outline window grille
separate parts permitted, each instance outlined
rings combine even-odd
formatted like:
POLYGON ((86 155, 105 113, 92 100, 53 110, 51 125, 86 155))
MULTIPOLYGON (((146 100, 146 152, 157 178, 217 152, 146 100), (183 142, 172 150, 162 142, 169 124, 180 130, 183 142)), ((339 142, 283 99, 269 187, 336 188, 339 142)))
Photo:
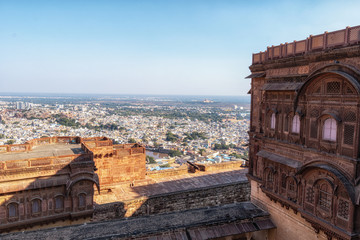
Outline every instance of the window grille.
POLYGON ((295 133, 300 133, 300 117, 297 115, 296 114, 293 118, 292 125, 292 132, 295 133))
POLYGON ((272 113, 271 118, 271 123, 270 127, 271 129, 275 129, 276 123, 276 117, 275 113, 272 113))
POLYGON ((340 93, 340 82, 328 82, 327 85, 327 93, 330 94, 335 94, 340 93))
POLYGON ((344 117, 344 121, 347 122, 356 122, 356 114, 354 112, 348 111, 350 112, 346 112, 344 117))
POLYGON ((319 111, 317 109, 313 109, 310 114, 310 117, 317 118, 319 115, 319 111))
POLYGON ((337 124, 335 120, 336 119, 329 118, 325 120, 323 128, 323 139, 326 140, 332 141, 336 141, 337 129, 337 124))
POLYGON ((338 216, 344 219, 348 219, 349 217, 349 204, 350 206, 349 202, 344 200, 340 198, 339 200, 338 207, 338 216))
POLYGON ((328 188, 329 188, 326 184, 322 184, 319 190, 319 207, 324 210, 326 211, 330 211, 331 207, 331 195, 328 188))
POLYGON ((313 138, 317 138, 318 126, 318 125, 316 120, 312 120, 311 122, 310 131, 310 137, 313 138))
POLYGON ((353 125, 349 125, 345 124, 344 127, 344 144, 351 145, 353 145, 354 136, 355 126, 353 125))
POLYGON ((306 202, 310 203, 314 203, 314 191, 312 187, 308 187, 306 190, 306 194, 305 198, 306 202))
POLYGON ((286 94, 285 97, 285 99, 289 100, 291 98, 289 94, 286 94))

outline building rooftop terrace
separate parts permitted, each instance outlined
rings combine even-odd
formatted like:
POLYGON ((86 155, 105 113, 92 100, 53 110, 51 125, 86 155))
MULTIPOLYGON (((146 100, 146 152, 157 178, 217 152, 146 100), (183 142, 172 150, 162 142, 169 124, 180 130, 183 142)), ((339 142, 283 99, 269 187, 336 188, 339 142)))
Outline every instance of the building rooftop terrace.
POLYGON ((41 158, 57 156, 73 155, 78 154, 84 154, 85 152, 81 149, 81 145, 79 144, 70 144, 60 143, 56 143, 54 144, 50 144, 44 145, 34 146, 31 151, 23 152, 16 152, 0 153, 0 161, 16 160, 20 160, 36 158, 41 158))

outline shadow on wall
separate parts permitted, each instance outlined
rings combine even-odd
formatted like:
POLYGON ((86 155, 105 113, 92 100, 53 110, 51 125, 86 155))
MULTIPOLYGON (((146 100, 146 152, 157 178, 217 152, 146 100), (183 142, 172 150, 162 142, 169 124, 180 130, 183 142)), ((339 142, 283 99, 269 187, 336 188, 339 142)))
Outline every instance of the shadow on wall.
POLYGON ((207 207, 223 205, 237 202, 250 201, 250 186, 245 176, 247 169, 242 169, 229 172, 218 173, 163 182, 141 186, 128 187, 121 190, 125 192, 123 196, 124 200, 105 204, 96 204, 94 221, 98 221, 116 218, 131 217, 140 216, 186 210, 207 207), (126 190, 135 193, 136 197, 126 198, 126 190))
POLYGON ((66 221, 69 223, 85 218, 92 217, 94 209, 93 207, 94 185, 99 189, 98 177, 94 170, 94 161, 91 153, 84 153, 77 142, 73 145, 68 143, 68 151, 74 153, 70 155, 54 156, 39 158, 28 158, 26 156, 35 152, 23 152, 11 153, 16 155, 22 160, 4 160, 5 155, 1 155, 0 166, 0 233, 15 230, 23 230, 38 226, 50 224, 54 224, 58 221, 66 221))

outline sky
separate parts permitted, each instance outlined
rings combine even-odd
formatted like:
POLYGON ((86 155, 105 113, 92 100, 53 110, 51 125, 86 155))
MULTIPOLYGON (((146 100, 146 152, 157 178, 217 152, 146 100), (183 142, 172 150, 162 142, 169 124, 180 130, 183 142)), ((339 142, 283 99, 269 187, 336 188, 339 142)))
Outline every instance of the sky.
POLYGON ((253 53, 266 50, 267 46, 304 39, 311 35, 342 29, 348 26, 360 25, 360 1, 316 0, 291 1, 227 0, 113 0, 58 0, 36 1, 0 0, 0 92, 13 93, 21 92, 36 93, 126 94, 167 95, 245 95, 250 88, 250 80, 244 78, 250 74, 249 68, 253 53))

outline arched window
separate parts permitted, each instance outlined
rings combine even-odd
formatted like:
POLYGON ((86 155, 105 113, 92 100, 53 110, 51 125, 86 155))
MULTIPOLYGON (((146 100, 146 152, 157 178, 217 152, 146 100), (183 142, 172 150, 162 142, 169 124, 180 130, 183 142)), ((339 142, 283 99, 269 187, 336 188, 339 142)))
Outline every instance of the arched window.
POLYGON ((32 212, 33 214, 40 213, 41 211, 41 201, 40 199, 36 199, 32 201, 32 212))
POLYGON ((271 129, 275 129, 276 125, 276 114, 274 113, 272 113, 271 118, 271 122, 270 127, 271 129))
POLYGON ((297 115, 296 114, 293 118, 292 125, 292 133, 300 133, 300 117, 297 115))
POLYGON ((274 175, 274 174, 270 168, 269 170, 266 177, 266 187, 269 189, 273 189, 274 175))
POLYGON ((86 195, 83 193, 82 193, 78 195, 78 204, 79 208, 84 208, 86 205, 86 195))
POLYGON ((336 141, 337 129, 337 125, 336 120, 332 118, 329 118, 325 120, 323 127, 323 139, 326 140, 332 141, 336 141))
POLYGON ((64 197, 62 196, 58 196, 56 197, 55 198, 55 210, 60 210, 64 208, 64 197))
POLYGON ((7 206, 8 210, 8 217, 10 218, 14 218, 18 216, 18 204, 14 203, 11 203, 7 206))
POLYGON ((290 178, 288 182, 288 190, 292 192, 295 192, 296 191, 296 187, 294 179, 292 179, 290 178))
POLYGON ((319 198, 318 203, 320 208, 328 212, 330 211, 331 207, 331 188, 327 185, 329 184, 324 183, 320 186, 319 193, 319 198))

